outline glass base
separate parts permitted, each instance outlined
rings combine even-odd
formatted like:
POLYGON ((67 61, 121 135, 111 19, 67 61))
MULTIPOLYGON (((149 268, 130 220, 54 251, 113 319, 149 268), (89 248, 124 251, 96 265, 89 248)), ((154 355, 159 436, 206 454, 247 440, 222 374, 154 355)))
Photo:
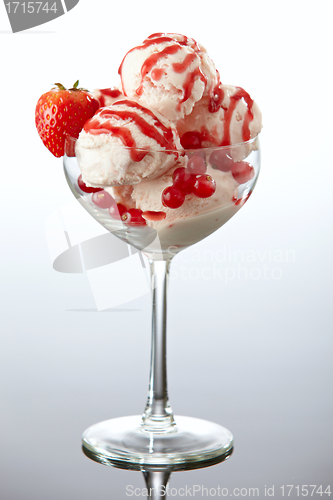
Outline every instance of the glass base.
POLYGON ((219 425, 211 422, 195 418, 179 416, 175 417, 176 424, 171 432, 146 432, 141 425, 141 415, 118 418, 101 422, 87 429, 82 436, 83 449, 87 456, 98 462, 108 465, 121 466, 126 464, 126 468, 130 468, 131 464, 136 468, 140 468, 145 465, 150 466, 169 466, 181 469, 183 464, 194 464, 220 458, 227 458, 231 453, 233 445, 233 437, 230 431, 219 425))

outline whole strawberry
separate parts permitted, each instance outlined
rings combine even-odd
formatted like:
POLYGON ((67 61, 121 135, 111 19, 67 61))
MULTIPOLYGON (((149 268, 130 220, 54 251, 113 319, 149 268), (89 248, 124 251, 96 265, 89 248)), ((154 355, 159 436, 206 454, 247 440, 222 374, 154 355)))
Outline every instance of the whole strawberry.
POLYGON ((99 101, 90 94, 87 90, 78 88, 79 81, 77 81, 71 89, 66 89, 62 84, 56 83, 56 87, 41 96, 38 101, 35 112, 35 121, 38 133, 44 144, 54 156, 59 157, 63 156, 66 137, 67 135, 77 138, 86 121, 94 115, 100 106, 99 101))

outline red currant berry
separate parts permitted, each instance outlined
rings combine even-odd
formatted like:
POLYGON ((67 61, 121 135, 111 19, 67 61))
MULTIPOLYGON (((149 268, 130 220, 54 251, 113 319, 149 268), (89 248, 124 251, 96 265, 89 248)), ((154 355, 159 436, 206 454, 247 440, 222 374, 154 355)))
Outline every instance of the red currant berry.
POLYGON ((118 203, 119 204, 114 203, 109 209, 109 213, 112 218, 119 220, 121 220, 123 214, 127 212, 127 208, 122 204, 118 203))
POLYGON ((212 152, 209 159, 210 163, 212 167, 224 172, 227 172, 231 170, 234 163, 230 156, 228 156, 227 152, 223 150, 219 150, 217 149, 212 152))
POLYGON ((242 184, 250 180, 254 177, 255 172, 253 166, 246 162, 242 161, 240 162, 234 163, 232 167, 231 172, 235 180, 240 184, 242 184))
POLYGON ((175 170, 173 174, 173 186, 180 190, 184 193, 187 194, 192 192, 192 189, 195 181, 195 177, 190 174, 184 167, 180 167, 175 170))
POLYGON ((167 207, 172 209, 176 209, 178 208, 184 203, 185 199, 185 194, 181 190, 174 186, 170 186, 165 189, 164 190, 162 194, 162 201, 163 205, 167 207))
POLYGON ((130 225, 136 226, 141 225, 139 226, 146 225, 146 221, 142 216, 142 211, 139 209, 132 208, 127 211, 127 212, 123 213, 121 219, 126 223, 130 225))
POLYGON ((193 189, 193 194, 200 198, 207 198, 213 195, 216 190, 216 185, 215 181, 211 176, 207 175, 198 175, 197 177, 196 175, 196 180, 193 189))
POLYGON ((183 134, 180 140, 181 144, 182 145, 184 149, 197 149, 201 148, 201 136, 199 132, 198 132, 192 131, 194 132, 187 132, 183 134))
POLYGON ((196 175, 205 174, 207 169, 207 166, 205 160, 200 156, 192 156, 188 161, 187 166, 188 167, 186 167, 190 174, 196 175))
POLYGON ((81 190, 82 191, 86 193, 93 193, 98 192, 104 190, 101 188, 90 187, 86 186, 86 185, 82 179, 82 174, 80 174, 77 181, 78 185, 81 190))
POLYGON ((96 192, 92 194, 92 200, 94 204, 100 208, 104 209, 108 209, 109 208, 116 203, 115 202, 115 201, 109 193, 103 190, 102 191, 96 192))

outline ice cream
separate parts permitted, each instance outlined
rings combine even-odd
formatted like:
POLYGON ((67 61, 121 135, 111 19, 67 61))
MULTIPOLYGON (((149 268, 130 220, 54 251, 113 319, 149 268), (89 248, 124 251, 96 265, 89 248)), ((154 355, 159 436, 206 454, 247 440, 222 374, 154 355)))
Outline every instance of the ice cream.
POLYGON ((150 179, 158 177, 166 172, 178 162, 182 161, 183 150, 180 144, 178 133, 173 123, 156 111, 129 99, 115 101, 111 106, 102 108, 91 119, 87 121, 77 141, 76 152, 82 174, 83 181, 90 186, 100 187, 132 184, 136 184, 145 179, 150 179))
POLYGON ((194 105, 204 96, 213 97, 215 89, 220 82, 214 64, 203 47, 198 45, 196 41, 182 35, 157 33, 150 36, 140 45, 131 49, 125 56, 119 68, 119 72, 124 95, 133 98, 140 98, 141 102, 156 109, 170 120, 176 121, 191 113, 194 105))
POLYGON ((156 179, 146 181, 135 185, 130 190, 128 186, 111 189, 105 188, 118 202, 128 206, 134 206, 142 211, 144 217, 148 223, 153 222, 153 227, 157 229, 165 224, 166 219, 169 225, 178 220, 208 212, 213 210, 217 207, 230 205, 239 185, 230 172, 225 172, 215 169, 213 169, 209 164, 205 175, 211 177, 215 182, 216 188, 211 196, 204 198, 198 197, 192 191, 186 194, 184 201, 180 207, 173 209, 168 207, 163 204, 161 193, 167 188, 173 185, 175 174, 187 170, 183 167, 175 166, 156 179), (164 213, 165 217, 155 219, 154 214, 164 213))
POLYGON ((261 129, 262 125, 262 120, 261 113, 258 106, 244 89, 234 86, 221 84, 219 87, 220 98, 221 102, 217 109, 211 109, 211 101, 206 97, 202 98, 194 107, 190 115, 177 122, 177 127, 183 147, 191 146, 191 140, 201 145, 201 147, 224 146, 231 144, 238 144, 249 140, 257 136, 261 129))
POLYGON ((252 151, 258 149, 256 137, 261 129, 261 111, 245 89, 221 83, 219 74, 204 48, 191 38, 179 34, 157 33, 150 36, 141 44, 128 51, 119 68, 121 83, 119 88, 96 90, 95 95, 100 101, 102 107, 85 125, 76 143, 76 154, 84 183, 88 187, 102 188, 103 192, 92 195, 92 202, 110 213, 103 214, 103 224, 111 230, 112 220, 121 221, 131 227, 140 226, 157 231, 159 242, 163 247, 175 245, 180 248, 191 244, 214 231, 235 214, 251 193, 250 183, 255 177, 255 169, 252 163, 252 151))

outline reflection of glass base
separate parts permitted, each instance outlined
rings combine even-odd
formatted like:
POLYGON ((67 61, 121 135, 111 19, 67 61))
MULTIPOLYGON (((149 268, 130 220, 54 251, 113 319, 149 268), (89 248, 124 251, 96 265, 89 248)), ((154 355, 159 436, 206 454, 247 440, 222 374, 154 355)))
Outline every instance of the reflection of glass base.
POLYGON ((85 431, 82 438, 84 450, 89 457, 101 463, 118 466, 126 463, 129 469, 132 463, 135 469, 137 465, 163 466, 169 466, 202 462, 225 456, 229 456, 233 446, 233 437, 230 431, 219 425, 211 422, 190 417, 175 417, 176 425, 173 432, 161 433, 144 431, 141 425, 141 416, 130 416, 104 421, 94 425, 85 431))

